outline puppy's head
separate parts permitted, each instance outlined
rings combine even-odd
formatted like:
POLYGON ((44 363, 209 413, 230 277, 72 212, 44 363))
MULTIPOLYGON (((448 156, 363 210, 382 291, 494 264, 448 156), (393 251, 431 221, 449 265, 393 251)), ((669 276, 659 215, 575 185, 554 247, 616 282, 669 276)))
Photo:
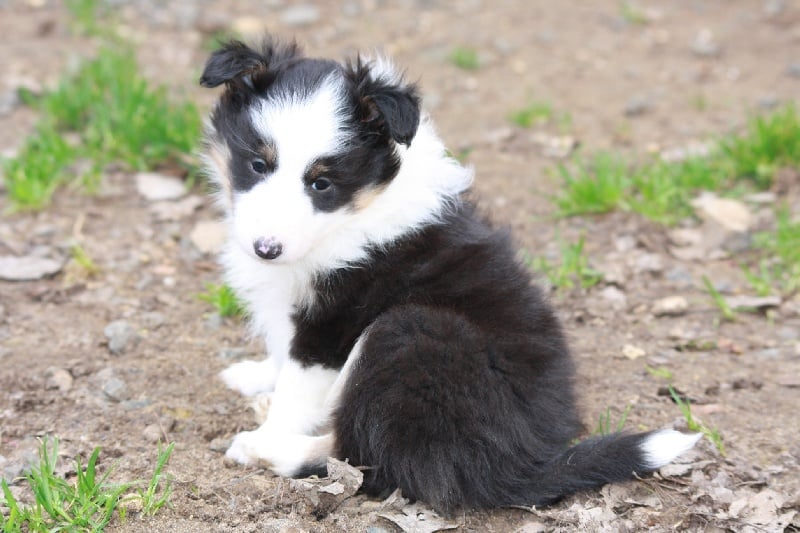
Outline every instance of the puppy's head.
POLYGON ((287 263, 302 260, 360 213, 397 176, 401 163, 398 147, 411 145, 420 121, 419 97, 414 86, 406 84, 386 63, 357 60, 346 64, 304 57, 296 45, 267 40, 258 51, 239 42, 230 42, 211 55, 199 82, 206 87, 226 86, 212 114, 206 137, 206 161, 232 225, 234 240, 245 252, 268 262, 287 263))

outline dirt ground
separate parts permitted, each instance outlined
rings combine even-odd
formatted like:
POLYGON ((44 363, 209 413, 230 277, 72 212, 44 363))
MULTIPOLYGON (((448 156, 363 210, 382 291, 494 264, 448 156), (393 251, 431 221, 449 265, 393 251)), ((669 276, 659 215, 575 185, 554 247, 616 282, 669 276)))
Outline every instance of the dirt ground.
MULTIPOLYGON (((142 71, 175 94, 192 97, 205 112, 217 93, 196 86, 212 33, 233 30, 252 35, 266 28, 280 35, 296 36, 310 54, 339 58, 359 50, 381 49, 391 54, 423 88, 425 103, 452 152, 469 151, 468 162, 476 167, 475 195, 499 223, 512 226, 521 248, 536 256, 557 253, 559 238, 571 243, 583 233, 591 262, 608 276, 599 286, 554 297, 579 365, 578 385, 588 435, 608 407, 614 424, 630 404, 627 429, 681 426, 679 409, 659 391, 667 383, 646 368, 668 368, 675 386, 695 401, 694 414, 723 435, 725 457, 705 439, 679 466, 650 479, 580 494, 546 510, 505 509, 460 514, 452 519, 460 531, 669 531, 797 531, 799 506, 800 298, 788 298, 768 314, 740 313, 736 322, 719 323, 719 312, 701 285, 705 274, 728 296, 750 293, 736 257, 685 261, 671 253, 667 229, 628 214, 555 220, 549 196, 557 192, 556 161, 543 151, 540 138, 569 134, 589 153, 609 149, 637 155, 686 146, 741 128, 749 116, 800 95, 800 4, 786 0, 678 0, 623 3, 616 1, 361 0, 299 4, 291 0, 111 1, 122 33, 136 44, 142 71), (562 119, 527 131, 510 125, 507 115, 533 101, 550 103, 562 119), (465 72, 447 60, 456 45, 478 49, 481 68, 465 72), (689 308, 674 316, 655 316, 652 303, 668 296, 684 296, 689 308)), ((32 282, 0 282, 0 465, 6 477, 36 448, 36 436, 58 436, 67 459, 102 445, 103 464, 127 479, 146 477, 152 469, 159 437, 176 444, 168 469, 176 483, 170 507, 154 517, 131 516, 114 531, 397 531, 397 526, 381 516, 393 506, 355 496, 323 518, 316 518, 292 483, 258 469, 227 465, 222 458, 228 438, 255 425, 246 401, 224 387, 216 374, 234 360, 260 356, 260 343, 248 340, 243 323, 218 317, 195 296, 220 277, 213 253, 202 253, 190 237, 198 223, 216 219, 209 202, 172 220, 161 220, 150 202, 137 194, 132 174, 111 171, 97 196, 64 190, 44 212, 4 215, 0 224, 0 254, 66 256, 71 243, 79 242, 101 270, 92 278, 69 266, 54 277, 32 282), (119 319, 133 326, 140 339, 120 355, 111 354, 103 329, 119 319)), ((97 44, 71 32, 64 7, 51 0, 0 1, 0 95, 21 87, 46 88, 97 44)), ((11 154, 35 123, 35 113, 12 102, 0 111, 0 151, 11 154)), ((767 221, 773 205, 753 206, 757 220, 767 221)), ((784 199, 798 205, 799 191, 790 187, 784 199)), ((9 204, 0 191, 0 210, 9 204)))

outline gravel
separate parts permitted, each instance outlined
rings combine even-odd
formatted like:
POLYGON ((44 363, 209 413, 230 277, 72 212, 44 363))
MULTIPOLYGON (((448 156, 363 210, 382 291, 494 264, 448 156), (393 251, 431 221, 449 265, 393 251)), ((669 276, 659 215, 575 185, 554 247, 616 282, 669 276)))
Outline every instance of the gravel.
POLYGON ((116 355, 120 355, 135 347, 141 338, 134 327, 125 320, 118 320, 108 324, 104 329, 104 333, 108 341, 108 347, 112 354, 116 355))

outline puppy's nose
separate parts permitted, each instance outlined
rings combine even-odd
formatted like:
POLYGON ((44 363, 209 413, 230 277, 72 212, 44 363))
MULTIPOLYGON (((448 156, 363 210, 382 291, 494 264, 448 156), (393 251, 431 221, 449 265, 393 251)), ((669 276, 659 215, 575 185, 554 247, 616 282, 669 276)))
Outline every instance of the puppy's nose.
POLYGON ((282 254, 282 245, 273 238, 268 238, 260 237, 253 242, 255 254, 261 258, 271 260, 276 258, 282 254))

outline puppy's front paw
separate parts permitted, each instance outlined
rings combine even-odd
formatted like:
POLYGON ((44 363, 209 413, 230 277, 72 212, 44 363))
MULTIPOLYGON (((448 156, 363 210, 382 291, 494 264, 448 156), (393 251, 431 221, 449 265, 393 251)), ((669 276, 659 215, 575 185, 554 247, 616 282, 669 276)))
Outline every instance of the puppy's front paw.
POLYGON ((253 396, 260 393, 270 392, 274 390, 276 379, 274 365, 267 361, 242 361, 232 365, 220 373, 220 377, 228 387, 246 396, 253 396))
POLYGON ((319 437, 312 437, 275 432, 263 426, 257 430, 249 432, 242 432, 236 435, 226 453, 226 458, 240 464, 247 465, 257 465, 267 467, 275 473, 286 477, 290 477, 296 474, 308 460, 311 444, 319 437))
POLYGON ((258 455, 258 436, 256 431, 251 432, 242 432, 237 434, 225 454, 226 458, 243 465, 252 465, 258 463, 260 459, 258 455))

